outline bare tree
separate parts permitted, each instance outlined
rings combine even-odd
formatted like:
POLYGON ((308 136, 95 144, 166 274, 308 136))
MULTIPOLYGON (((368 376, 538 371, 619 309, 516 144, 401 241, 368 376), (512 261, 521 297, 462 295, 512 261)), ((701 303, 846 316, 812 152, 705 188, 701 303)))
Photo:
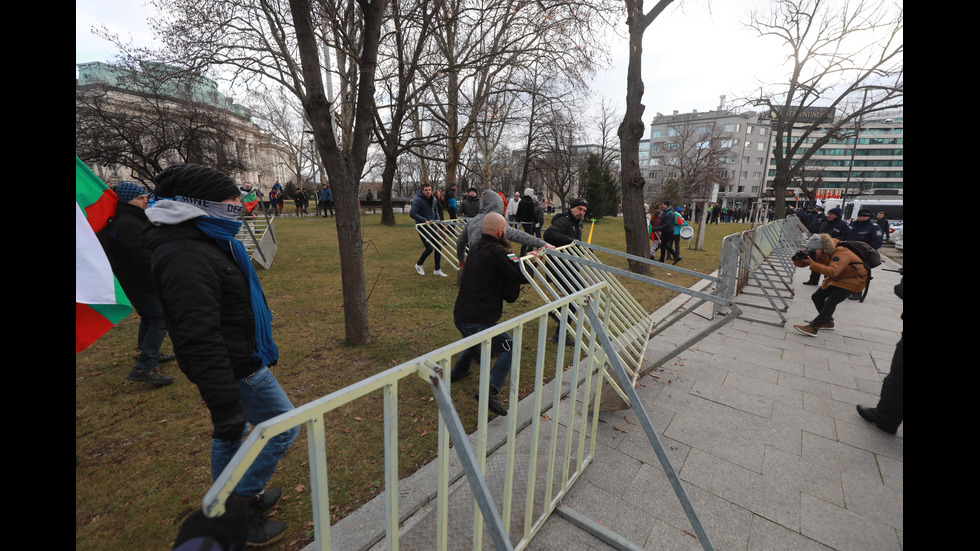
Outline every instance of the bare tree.
POLYGON ((374 131, 379 145, 384 154, 384 165, 381 188, 379 194, 382 210, 381 224, 386 225, 396 225, 391 199, 393 181, 398 168, 399 156, 414 148, 424 149, 439 139, 423 133, 420 128, 414 133, 409 132, 416 118, 419 103, 426 94, 433 78, 432 74, 425 75, 419 70, 432 54, 432 48, 428 45, 433 27, 432 21, 438 8, 438 3, 421 0, 417 2, 403 2, 394 7, 382 38, 378 79, 380 83, 381 93, 376 102, 374 131))
POLYGON ((806 165, 808 160, 830 141, 856 138, 863 116, 899 108, 903 105, 903 43, 904 15, 902 4, 893 5, 885 0, 859 0, 853 3, 828 2, 824 0, 777 0, 767 13, 753 12, 748 26, 762 37, 776 37, 787 50, 787 65, 792 69, 787 82, 769 86, 752 103, 767 108, 772 118, 773 134, 775 217, 785 216, 786 190, 806 165))
POLYGON ((190 64, 215 67, 229 71, 228 78, 245 83, 268 80, 278 83, 299 99, 312 130, 317 149, 329 178, 335 203, 341 268, 346 340, 352 344, 367 344, 370 340, 368 321, 358 191, 367 156, 374 116, 375 81, 381 28, 388 0, 361 0, 345 3, 326 1, 313 4, 311 0, 222 0, 201 3, 195 0, 154 0, 161 16, 152 22, 160 38, 176 58, 190 64), (321 44, 333 46, 342 83, 340 96, 335 101, 324 82, 323 64, 331 58, 320 55, 321 44), (339 115, 339 124, 335 124, 335 110, 339 115))
POLYGON ((700 251, 703 247, 705 220, 709 198, 718 190, 723 190, 731 180, 728 166, 734 151, 726 134, 711 121, 700 120, 694 115, 688 115, 668 127, 668 138, 665 144, 665 153, 662 159, 665 170, 678 184, 680 193, 685 200, 701 204, 701 219, 699 223, 698 236, 693 248, 700 251))
POLYGON ((557 105, 548 114, 544 125, 539 149, 540 153, 533 164, 534 172, 543 182, 546 189, 552 194, 558 196, 560 205, 566 207, 569 203, 569 197, 577 186, 579 173, 586 155, 578 153, 575 147, 581 134, 581 129, 575 122, 573 114, 557 105))
POLYGON ((304 174, 311 174, 316 172, 317 165, 314 158, 315 148, 311 147, 312 135, 308 136, 309 130, 302 108, 297 99, 284 91, 281 87, 276 86, 263 90, 253 90, 248 97, 248 102, 253 118, 268 136, 279 144, 287 156, 286 163, 293 175, 293 182, 300 183, 304 181, 304 174))
MULTIPOLYGON (((649 11, 645 11, 643 0, 625 0, 629 45, 630 50, 627 71, 627 85, 625 114, 618 130, 621 152, 621 172, 623 217, 626 241, 626 253, 643 258, 648 255, 649 237, 646 217, 643 211, 643 189, 645 182, 639 166, 639 144, 645 128, 643 117, 644 106, 641 102, 644 91, 642 79, 642 42, 645 31, 662 12, 671 4, 674 0, 659 0, 649 11)), ((629 268, 632 272, 644 274, 649 272, 649 264, 630 261, 629 268)))
POLYGON ((435 35, 440 54, 445 61, 435 82, 445 86, 438 103, 432 107, 431 113, 439 122, 446 137, 446 182, 456 181, 461 158, 488 103, 496 96, 511 93, 520 88, 524 77, 524 67, 532 67, 536 63, 547 65, 570 81, 583 82, 583 76, 592 72, 601 58, 604 48, 600 40, 600 24, 609 16, 611 5, 607 0, 581 0, 573 2, 550 2, 538 0, 496 0, 479 4, 465 0, 447 0, 443 6, 435 35))
POLYGON ((113 76, 101 82, 79 85, 76 89, 76 154, 84 161, 105 166, 120 165, 128 168, 137 179, 147 182, 157 173, 172 164, 183 163, 205 164, 232 174, 249 169, 236 143, 235 126, 244 127, 251 124, 247 114, 232 111, 209 102, 206 93, 208 80, 195 73, 173 66, 149 62, 141 52, 121 55, 117 63, 108 67, 107 73, 113 76))

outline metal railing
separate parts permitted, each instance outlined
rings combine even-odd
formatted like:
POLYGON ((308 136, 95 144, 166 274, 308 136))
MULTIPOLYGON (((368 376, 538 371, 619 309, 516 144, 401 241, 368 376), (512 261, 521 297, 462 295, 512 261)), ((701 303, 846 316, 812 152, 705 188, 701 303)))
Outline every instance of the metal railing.
POLYGON ((307 429, 316 549, 331 549, 329 491, 324 414, 375 392, 382 392, 384 408, 385 537, 388 549, 397 549, 399 540, 398 417, 398 387, 405 378, 416 375, 431 385, 439 412, 438 437, 438 468, 435 541, 426 549, 458 549, 458 543, 450 543, 449 514, 451 438, 477 500, 468 539, 479 550, 485 526, 498 549, 523 549, 593 457, 597 416, 605 354, 598 347, 581 344, 598 340, 581 338, 587 329, 582 316, 577 324, 562 323, 560 332, 574 331, 579 344, 570 353, 563 347, 547 348, 547 316, 552 309, 580 308, 588 297, 608 294, 608 285, 600 283, 392 368, 255 426, 233 459, 205 495, 203 507, 208 517, 223 513, 225 501, 269 438, 301 425, 307 429), (492 338, 506 331, 513 335, 505 468, 503 499, 499 511, 480 482, 486 470, 490 357, 492 338), (480 374, 475 442, 471 451, 448 392, 448 373, 454 356, 473 346, 480 346, 480 374), (521 368, 525 347, 534 355, 534 385, 530 431, 532 438, 520 466, 516 455, 518 426, 519 395, 521 368), (553 377, 550 400, 544 393, 544 379, 553 377), (504 527, 500 519, 517 519, 504 527), (514 492, 517 485, 523 487, 523 496, 514 492), (513 475, 520 468, 520 478, 513 475))
MULTIPOLYGON (((269 438, 298 426, 307 427, 314 524, 314 549, 332 549, 327 454, 324 416, 332 411, 377 392, 382 392, 384 435, 384 536, 385 549, 411 548, 445 550, 466 548, 483 549, 485 532, 497 550, 525 549, 594 457, 601 395, 607 362, 626 388, 642 425, 704 550, 714 549, 672 464, 629 381, 629 374, 614 353, 615 346, 605 330, 612 314, 609 284, 601 281, 532 311, 414 359, 257 425, 205 496, 203 506, 208 517, 224 513, 224 503, 269 438), (401 525, 399 513, 399 421, 398 400, 399 384, 413 375, 424 379, 431 388, 438 413, 437 473, 434 514, 428 524, 401 525), (506 420, 506 442, 502 448, 503 478, 493 486, 502 490, 496 497, 488 481, 488 402, 492 338, 504 332, 513 333, 513 353, 510 374, 510 410, 506 420), (472 346, 480 346, 480 379, 477 410, 478 426, 472 442, 466 434, 449 391, 448 373, 453 357, 472 346), (550 352, 546 344, 549 314, 555 307, 563 312, 560 334, 574 330, 576 345, 569 358, 563 345, 550 352), (451 497, 463 488, 451 482, 450 466, 452 442, 474 503, 467 511, 450 505, 451 497), (523 350, 534 356, 532 397, 522 404, 518 398, 523 350), (520 408, 530 415, 528 431, 520 430, 520 408), (573 325, 569 310, 574 307, 581 313, 573 325), (554 377, 546 386, 545 377, 554 377)), ((623 548, 636 548, 618 536, 574 511, 562 507, 561 515, 606 541, 623 541, 623 548)))
POLYGON ((725 283, 725 296, 740 306, 752 308, 757 312, 774 314, 778 321, 742 314, 743 319, 780 326, 784 326, 787 320, 783 314, 788 308, 787 297, 792 298, 794 292, 791 284, 795 269, 791 258, 808 236, 808 232, 794 215, 782 220, 776 220, 753 229, 730 235, 723 239, 719 261, 718 278, 725 283))
MULTIPOLYGON (((600 309, 608 309, 610 313, 609 323, 605 328, 615 346, 616 353, 631 376, 631 384, 635 385, 638 378, 656 369, 683 350, 734 319, 741 313, 728 296, 726 282, 712 276, 580 241, 552 250, 545 249, 539 252, 540 264, 531 254, 521 258, 522 271, 543 301, 552 302, 601 281, 607 283, 610 289, 610 304, 599 304, 600 309), (680 345, 671 348, 653 359, 649 357, 648 342, 668 328, 695 311, 707 302, 714 303, 713 317, 722 311, 726 314, 680 345), (622 278, 635 280, 672 291, 680 295, 686 295, 695 300, 667 316, 654 329, 652 316, 621 283, 622 278), (625 262, 636 262, 667 270, 673 273, 694 276, 715 287, 713 291, 702 292, 605 264, 597 258, 596 253, 618 257, 625 262)), ((441 221, 416 225, 417 231, 429 244, 456 260, 456 240, 464 230, 465 224, 458 221, 441 221)), ((607 375, 612 387, 624 404, 629 404, 628 397, 615 379, 607 375)), ((556 309, 551 313, 554 320, 559 317, 556 309)), ((576 310, 572 308, 569 315, 575 318, 576 310)))

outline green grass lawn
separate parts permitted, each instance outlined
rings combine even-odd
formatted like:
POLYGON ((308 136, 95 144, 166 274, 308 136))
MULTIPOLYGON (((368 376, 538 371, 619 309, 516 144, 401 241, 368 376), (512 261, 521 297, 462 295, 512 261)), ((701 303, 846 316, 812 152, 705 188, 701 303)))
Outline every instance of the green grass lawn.
MULTIPOLYGON (((182 520, 199 506, 210 484, 210 417, 195 387, 185 379, 174 363, 164 364, 164 373, 177 378, 174 384, 160 389, 124 380, 133 363, 138 319, 134 313, 76 358, 76 550, 129 549, 168 550, 182 520)), ((426 261, 426 277, 417 276, 412 266, 423 248, 409 216, 398 214, 396 227, 380 226, 380 214, 362 217, 371 343, 357 348, 345 344, 338 246, 334 218, 287 218, 276 221, 279 249, 271 270, 258 269, 274 318, 274 335, 281 354, 273 371, 294 404, 300 405, 459 339, 451 315, 457 292, 455 269, 444 262, 448 278, 432 276, 432 257, 426 261)), ((326 416, 332 519, 338 520, 382 490, 383 471, 381 394, 369 396, 326 416)), ((287 535, 270 549, 298 549, 312 541, 312 525, 306 435, 303 430, 269 484, 283 488, 285 495, 274 516, 288 524, 287 535)), ((427 384, 408 378, 399 388, 401 476, 409 475, 435 456, 437 412, 427 384)), ((682 242, 683 267, 708 274, 716 269, 721 238, 746 228, 739 224, 708 225, 704 251, 688 250, 689 242, 682 242)), ((595 223, 591 242, 614 249, 624 250, 622 219, 608 218, 595 223)), ((473 376, 452 389, 466 427, 476 429, 475 402, 470 396, 478 383, 473 376)), ((650 313, 673 297, 660 288, 631 281, 623 282, 650 313)), ((506 320, 543 304, 532 289, 526 288, 518 302, 503 307, 506 320)), ((651 275, 678 285, 691 286, 697 279, 656 268, 651 275)), ((624 260, 607 260, 625 268, 624 260)), ((522 397, 531 390, 521 386, 522 397)))

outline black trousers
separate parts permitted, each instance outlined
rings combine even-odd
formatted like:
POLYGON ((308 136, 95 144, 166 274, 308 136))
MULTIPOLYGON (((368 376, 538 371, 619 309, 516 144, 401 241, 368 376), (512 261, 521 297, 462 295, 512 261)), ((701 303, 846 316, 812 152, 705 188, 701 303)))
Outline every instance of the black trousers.
POLYGON ((818 316, 811 321, 811 325, 817 326, 832 320, 837 306, 851 295, 853 291, 834 286, 830 286, 825 289, 821 288, 816 291, 811 295, 811 299, 818 312, 818 316))
POLYGON ((898 342, 893 356, 889 374, 883 380, 880 398, 876 408, 880 423, 886 425, 883 429, 896 429, 903 421, 903 336, 898 342))

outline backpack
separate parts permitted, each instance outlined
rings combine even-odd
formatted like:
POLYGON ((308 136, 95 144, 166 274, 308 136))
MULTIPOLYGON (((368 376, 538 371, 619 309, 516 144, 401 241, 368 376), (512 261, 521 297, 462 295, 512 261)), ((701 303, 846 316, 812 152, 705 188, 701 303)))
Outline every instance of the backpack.
POLYGON ((871 280, 873 279, 871 270, 876 267, 882 264, 881 258, 878 251, 865 242, 861 241, 839 241, 839 245, 843 246, 855 254, 861 259, 861 264, 866 268, 867 279, 865 287, 859 302, 863 302, 868 293, 871 280))

